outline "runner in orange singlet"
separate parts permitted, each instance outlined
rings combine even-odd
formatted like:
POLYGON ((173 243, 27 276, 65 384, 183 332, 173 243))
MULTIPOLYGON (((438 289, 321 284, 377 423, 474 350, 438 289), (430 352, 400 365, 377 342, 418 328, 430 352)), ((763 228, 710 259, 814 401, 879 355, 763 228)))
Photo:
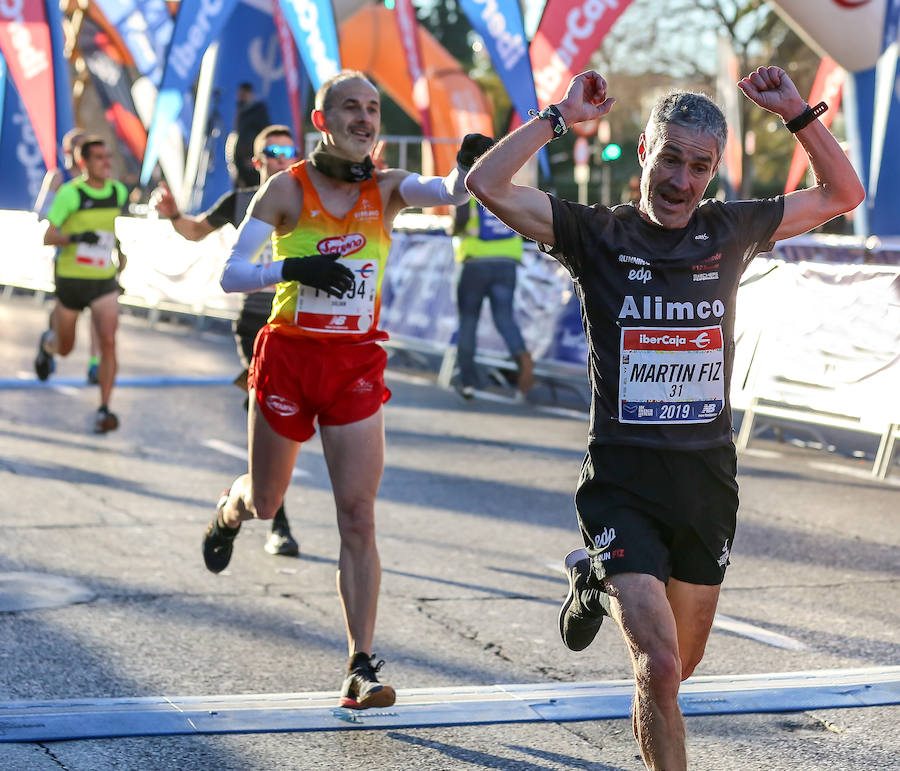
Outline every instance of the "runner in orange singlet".
POLYGON ((218 504, 217 515, 206 531, 202 550, 207 568, 216 574, 227 566, 241 522, 252 518, 271 519, 287 491, 300 445, 314 434, 317 421, 335 498, 340 542, 338 585, 345 622, 350 657, 340 703, 351 708, 385 707, 395 703, 394 689, 378 680, 379 663, 371 652, 381 571, 375 540, 374 505, 384 465, 384 425, 382 405, 391 395, 383 380, 387 355, 378 343, 388 337, 378 326, 382 280, 389 251, 391 222, 403 208, 459 204, 469 199, 463 183, 466 170, 492 142, 482 135, 466 135, 457 158, 459 165, 445 177, 424 177, 399 169, 375 170, 370 156, 378 137, 380 114, 379 93, 361 72, 344 71, 323 84, 317 93, 311 120, 323 138, 309 158, 267 180, 251 203, 221 278, 225 291, 253 291, 277 284, 272 315, 257 337, 250 371, 249 472, 235 480, 218 504), (271 237, 275 259, 269 266, 252 262, 253 256, 271 237))

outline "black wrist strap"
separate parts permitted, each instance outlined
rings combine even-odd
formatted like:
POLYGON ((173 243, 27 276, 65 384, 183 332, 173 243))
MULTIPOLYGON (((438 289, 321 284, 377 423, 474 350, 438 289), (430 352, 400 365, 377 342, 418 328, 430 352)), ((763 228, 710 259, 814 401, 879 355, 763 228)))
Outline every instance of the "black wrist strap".
POLYGON ((560 137, 569 130, 561 113, 556 105, 551 104, 539 112, 530 109, 528 115, 540 119, 546 119, 550 121, 553 129, 554 139, 560 137))
POLYGON ((799 115, 789 121, 785 122, 785 127, 792 133, 796 133, 806 127, 821 115, 829 109, 827 105, 824 101, 817 104, 815 107, 809 106, 799 115))

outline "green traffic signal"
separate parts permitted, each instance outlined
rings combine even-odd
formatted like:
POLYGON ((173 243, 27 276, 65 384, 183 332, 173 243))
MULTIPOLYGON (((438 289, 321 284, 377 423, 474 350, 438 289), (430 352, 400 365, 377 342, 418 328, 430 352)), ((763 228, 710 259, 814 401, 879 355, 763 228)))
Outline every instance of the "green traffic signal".
POLYGON ((395 0, 384 0, 384 6, 389 10, 394 10, 395 6, 395 0))
POLYGON ((605 146, 601 153, 601 157, 603 161, 612 161, 618 159, 621 155, 622 151, 619 145, 612 143, 605 146))

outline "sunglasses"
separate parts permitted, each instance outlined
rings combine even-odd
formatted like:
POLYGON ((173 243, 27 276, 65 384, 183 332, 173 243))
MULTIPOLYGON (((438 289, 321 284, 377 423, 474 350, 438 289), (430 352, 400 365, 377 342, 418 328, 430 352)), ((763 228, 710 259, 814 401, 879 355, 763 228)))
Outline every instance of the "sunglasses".
POLYGON ((282 157, 292 159, 297 157, 297 148, 292 145, 288 146, 278 145, 269 145, 263 148, 263 153, 266 157, 273 158, 280 158, 282 157))

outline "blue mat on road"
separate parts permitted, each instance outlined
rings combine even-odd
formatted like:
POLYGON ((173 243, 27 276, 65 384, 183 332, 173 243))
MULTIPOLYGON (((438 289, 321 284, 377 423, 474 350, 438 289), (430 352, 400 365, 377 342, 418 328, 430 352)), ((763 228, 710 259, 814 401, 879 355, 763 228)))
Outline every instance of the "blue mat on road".
MULTIPOLYGON (((229 696, 84 699, 0 704, 0 742, 38 742, 112 737, 376 729, 524 722, 581 721, 629 717, 633 685, 631 681, 449 687, 402 690, 394 707, 378 710, 358 711, 337 707, 338 693, 272 694, 229 696)), ((692 678, 682 684, 679 700, 685 715, 789 712, 820 709, 900 704, 900 667, 875 667, 871 668, 692 678)))

